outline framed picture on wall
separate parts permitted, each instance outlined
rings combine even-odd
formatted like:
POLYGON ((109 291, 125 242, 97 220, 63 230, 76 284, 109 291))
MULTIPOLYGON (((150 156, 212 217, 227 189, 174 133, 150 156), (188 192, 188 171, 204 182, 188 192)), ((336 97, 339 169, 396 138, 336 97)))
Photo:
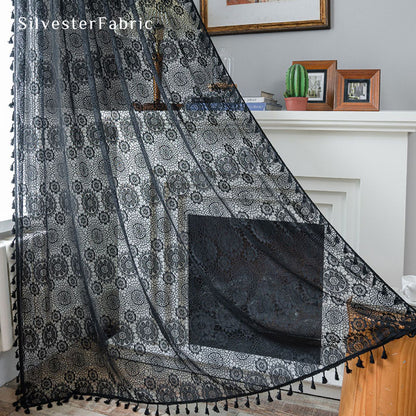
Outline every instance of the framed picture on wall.
POLYGON ((329 0, 292 0, 288 1, 272 0, 200 0, 201 12, 201 17, 208 31, 212 35, 235 34, 242 33, 276 31, 300 30, 313 29, 327 29, 330 27, 329 18, 329 0))
POLYGON ((337 77, 336 104, 335 109, 337 111, 379 111, 380 99, 380 69, 374 70, 337 70, 337 77))
POLYGON ((317 60, 315 61, 293 61, 292 64, 300 64, 304 66, 308 73, 309 79, 308 97, 307 110, 324 111, 329 111, 333 110, 337 71, 337 60, 317 60))

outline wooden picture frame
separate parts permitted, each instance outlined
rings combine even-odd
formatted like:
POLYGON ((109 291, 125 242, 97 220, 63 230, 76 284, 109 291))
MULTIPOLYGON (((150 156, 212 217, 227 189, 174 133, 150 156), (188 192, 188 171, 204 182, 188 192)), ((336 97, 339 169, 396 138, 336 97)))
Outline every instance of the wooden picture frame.
POLYGON ((202 20, 210 35, 219 35, 277 31, 307 30, 310 29, 329 29, 330 25, 329 0, 311 0, 310 3, 315 3, 316 11, 310 14, 310 20, 305 15, 304 4, 298 0, 293 0, 287 4, 281 4, 277 1, 271 1, 267 0, 262 2, 255 0, 200 0, 200 9, 202 20), (241 13, 242 9, 238 10, 245 18, 240 20, 247 21, 247 16, 250 16, 251 23, 240 24, 237 18, 234 23, 232 17, 224 17, 224 5, 230 5, 231 2, 231 7, 249 7, 250 9, 241 13), (274 16, 287 15, 289 10, 290 17, 286 17, 284 21, 264 22, 256 20, 256 5, 262 7, 268 7, 268 16, 274 16), (221 16, 221 20, 226 20, 219 25, 216 21, 216 16, 221 16), (212 13, 213 7, 221 7, 217 14, 212 13), (285 7, 284 13, 279 12, 279 7, 285 7))
POLYGON ((304 66, 308 73, 309 77, 309 85, 307 110, 312 111, 332 111, 334 107, 334 100, 337 76, 337 60, 316 60, 314 61, 293 61, 292 64, 300 64, 304 66))
POLYGON ((380 105, 380 74, 381 72, 378 68, 373 70, 337 70, 337 77, 336 104, 334 111, 379 111, 380 105))

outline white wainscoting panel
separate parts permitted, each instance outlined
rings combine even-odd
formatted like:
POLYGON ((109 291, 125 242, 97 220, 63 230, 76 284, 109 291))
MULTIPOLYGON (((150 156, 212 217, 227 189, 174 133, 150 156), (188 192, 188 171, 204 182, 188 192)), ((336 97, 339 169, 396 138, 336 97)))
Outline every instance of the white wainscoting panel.
POLYGON ((394 288, 399 289, 403 273, 404 253, 407 164, 407 146, 409 132, 416 132, 416 112, 305 112, 272 111, 252 113, 279 154, 323 213, 344 237, 382 278, 394 288))

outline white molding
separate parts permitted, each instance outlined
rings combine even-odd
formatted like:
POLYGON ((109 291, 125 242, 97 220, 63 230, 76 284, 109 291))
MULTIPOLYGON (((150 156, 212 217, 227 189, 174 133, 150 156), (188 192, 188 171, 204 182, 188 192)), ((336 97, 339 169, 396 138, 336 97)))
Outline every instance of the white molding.
POLYGON ((356 131, 387 132, 404 132, 409 133, 416 132, 416 111, 395 111, 363 112, 347 111, 343 112, 327 111, 256 111, 252 113, 261 126, 264 131, 288 130, 287 129, 300 131, 304 130, 327 131, 356 131))
POLYGON ((338 224, 336 228, 382 278, 393 287, 400 287, 404 269, 404 259, 407 165, 407 148, 409 133, 416 132, 416 112, 258 112, 254 115, 270 141, 293 174, 304 181, 303 185, 317 203, 324 203, 326 208, 334 210, 335 196, 331 191, 344 192, 346 199, 344 208, 349 207, 348 215, 336 215, 331 219, 335 223, 344 218, 344 227, 338 224), (345 188, 345 184, 354 184, 353 189, 345 188))

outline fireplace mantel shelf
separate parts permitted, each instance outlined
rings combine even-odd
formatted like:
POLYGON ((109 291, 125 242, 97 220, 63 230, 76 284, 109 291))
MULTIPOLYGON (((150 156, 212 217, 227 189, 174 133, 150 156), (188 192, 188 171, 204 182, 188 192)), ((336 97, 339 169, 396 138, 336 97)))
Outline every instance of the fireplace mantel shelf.
POLYGON ((322 131, 362 131, 385 132, 416 132, 416 111, 391 111, 369 112, 359 112, 311 111, 258 111, 253 114, 264 130, 309 130, 322 131))

